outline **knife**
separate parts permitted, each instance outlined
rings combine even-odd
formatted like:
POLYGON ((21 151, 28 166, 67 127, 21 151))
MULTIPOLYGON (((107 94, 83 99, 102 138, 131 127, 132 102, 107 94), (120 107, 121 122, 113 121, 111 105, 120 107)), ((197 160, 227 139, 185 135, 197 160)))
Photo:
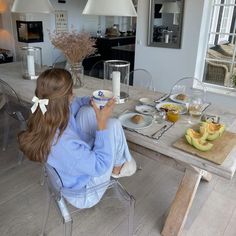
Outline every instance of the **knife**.
POLYGON ((155 137, 156 134, 163 131, 167 128, 167 125, 165 125, 159 129, 153 134, 152 133, 151 137, 155 137))
POLYGON ((159 103, 163 101, 168 98, 170 94, 166 94, 164 95, 160 98, 154 101, 155 103, 159 103))

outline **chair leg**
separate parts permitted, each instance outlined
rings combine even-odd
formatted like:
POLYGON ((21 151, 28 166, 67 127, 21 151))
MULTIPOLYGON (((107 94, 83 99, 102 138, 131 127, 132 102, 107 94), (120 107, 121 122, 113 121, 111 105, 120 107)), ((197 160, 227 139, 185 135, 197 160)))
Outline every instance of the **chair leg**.
POLYGON ((45 235, 45 231, 47 223, 50 210, 50 209, 52 198, 51 194, 49 192, 46 194, 48 194, 47 198, 48 198, 45 208, 44 217, 43 221, 42 228, 40 236, 44 236, 45 235))
POLYGON ((19 149, 18 154, 18 164, 20 165, 22 163, 24 156, 23 151, 22 153, 19 149))
POLYGON ((43 165, 42 167, 40 179, 40 185, 43 186, 44 186, 45 182, 45 170, 43 165))
POLYGON ((4 114, 4 131, 3 142, 3 146, 2 150, 5 151, 7 149, 9 134, 9 117, 7 113, 5 111, 4 114))
POLYGON ((62 219, 63 217, 64 229, 64 235, 67 236, 72 236, 72 225, 73 223, 72 218, 69 211, 63 198, 61 198, 61 199, 57 201, 57 204, 61 213, 62 219))
MULTIPOLYGON (((19 149, 18 154, 18 164, 20 165, 22 163, 24 156, 23 151, 22 153, 19 149)), ((24 121, 20 121, 20 130, 25 130, 26 128, 26 122, 24 121)))
POLYGON ((128 228, 129 232, 129 236, 132 236, 133 235, 134 225, 134 214, 135 200, 133 196, 131 194, 130 199, 130 205, 129 214, 129 218, 128 225, 129 223, 128 228))
POLYGON ((133 235, 134 221, 134 214, 135 202, 135 198, 127 192, 125 188, 117 181, 116 183, 118 188, 114 188, 119 190, 120 194, 122 194, 123 198, 127 201, 128 199, 129 203, 129 208, 128 225, 128 235, 131 236, 133 235))
POLYGON ((70 221, 64 222, 64 231, 65 229, 64 234, 66 236, 72 236, 72 218, 70 221))

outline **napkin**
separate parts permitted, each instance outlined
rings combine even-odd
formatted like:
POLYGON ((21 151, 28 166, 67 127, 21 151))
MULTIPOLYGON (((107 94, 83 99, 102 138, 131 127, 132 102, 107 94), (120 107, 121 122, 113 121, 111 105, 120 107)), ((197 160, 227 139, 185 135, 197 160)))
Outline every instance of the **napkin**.
POLYGON ((166 121, 161 122, 163 123, 159 123, 153 122, 151 126, 145 128, 139 129, 128 129, 128 130, 139 133, 140 134, 147 137, 154 139, 159 139, 168 129, 172 127, 174 123, 166 121))

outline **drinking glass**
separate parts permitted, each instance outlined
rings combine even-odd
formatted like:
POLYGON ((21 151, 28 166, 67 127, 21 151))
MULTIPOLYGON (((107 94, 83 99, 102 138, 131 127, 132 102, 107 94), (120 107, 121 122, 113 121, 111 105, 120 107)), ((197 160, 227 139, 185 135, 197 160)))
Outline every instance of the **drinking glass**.
POLYGON ((187 105, 189 114, 190 116, 188 121, 190 124, 194 124, 199 122, 200 118, 200 117, 202 114, 203 107, 204 103, 203 99, 200 94, 196 93, 194 93, 190 98, 187 105))

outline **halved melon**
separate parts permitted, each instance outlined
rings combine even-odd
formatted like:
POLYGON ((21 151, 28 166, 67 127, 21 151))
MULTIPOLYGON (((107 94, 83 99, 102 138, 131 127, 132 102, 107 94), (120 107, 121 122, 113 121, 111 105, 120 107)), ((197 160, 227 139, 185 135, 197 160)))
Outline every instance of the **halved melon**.
POLYGON ((213 146, 213 144, 206 142, 206 138, 208 137, 207 126, 205 125, 201 126, 200 125, 199 132, 196 131, 191 128, 189 128, 186 130, 186 134, 185 137, 188 143, 193 146, 197 149, 201 151, 206 151, 210 150, 213 146))
POLYGON ((201 151, 209 151, 213 146, 213 144, 205 141, 199 140, 201 139, 196 139, 192 138, 192 145, 197 149, 201 151))
POLYGON ((216 139, 222 135, 225 129, 225 125, 221 124, 218 124, 210 122, 202 122, 202 127, 206 127, 207 129, 208 135, 206 139, 211 141, 216 139))
POLYGON ((191 136, 190 136, 186 134, 185 136, 187 141, 191 146, 192 144, 192 140, 191 136))
POLYGON ((202 126, 200 126, 199 132, 196 131, 191 128, 188 128, 186 132, 186 136, 187 135, 193 138, 197 139, 206 140, 207 136, 208 136, 207 129, 206 127, 202 126))

